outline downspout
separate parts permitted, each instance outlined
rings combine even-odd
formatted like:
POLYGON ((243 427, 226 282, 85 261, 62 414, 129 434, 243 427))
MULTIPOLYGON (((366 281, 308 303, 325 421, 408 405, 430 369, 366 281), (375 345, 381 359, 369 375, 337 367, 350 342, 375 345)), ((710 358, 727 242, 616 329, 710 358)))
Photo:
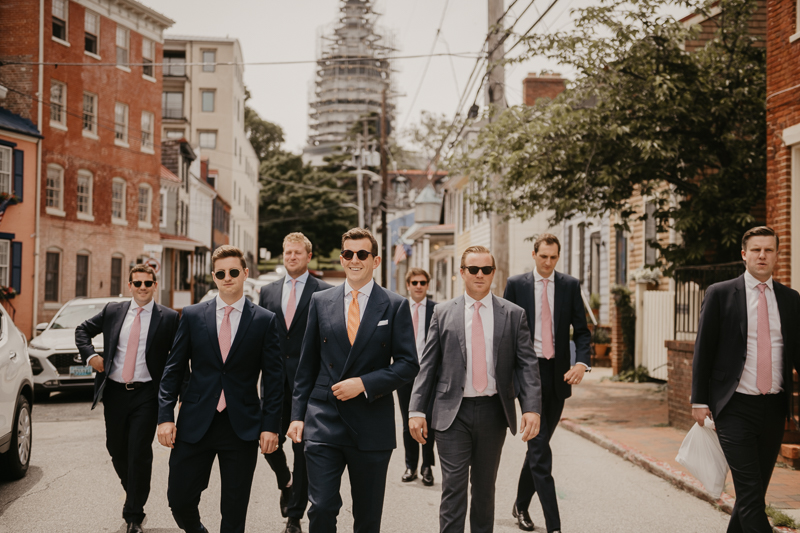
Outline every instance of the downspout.
MULTIPOLYGON (((35 336, 38 319, 38 305, 40 274, 40 248, 41 244, 40 231, 41 203, 42 163, 42 138, 40 137, 37 142, 35 213, 34 260, 33 328, 30 338, 35 336)), ((39 133, 43 135, 43 104, 44 44, 44 0, 39 0, 39 22, 38 87, 37 122, 39 133)))

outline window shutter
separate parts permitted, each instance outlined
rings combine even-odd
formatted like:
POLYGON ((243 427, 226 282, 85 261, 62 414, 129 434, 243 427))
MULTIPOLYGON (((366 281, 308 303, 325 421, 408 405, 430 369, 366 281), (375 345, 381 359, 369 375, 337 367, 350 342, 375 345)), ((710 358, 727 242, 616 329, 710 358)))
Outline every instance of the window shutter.
POLYGON ((24 175, 24 152, 21 150, 13 150, 13 171, 14 175, 13 192, 20 203, 23 199, 24 175))
POLYGON ((18 295, 21 291, 21 281, 22 259, 22 242, 11 242, 11 287, 15 290, 18 295))

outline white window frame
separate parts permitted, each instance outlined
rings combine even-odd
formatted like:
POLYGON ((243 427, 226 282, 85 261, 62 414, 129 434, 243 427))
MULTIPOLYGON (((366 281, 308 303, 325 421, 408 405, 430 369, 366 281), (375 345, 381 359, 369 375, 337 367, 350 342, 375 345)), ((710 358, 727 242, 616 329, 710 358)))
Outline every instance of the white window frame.
POLYGON ((0 240, 0 286, 8 287, 10 283, 11 259, 11 241, 7 240, 0 240))
POLYGON ((180 139, 185 137, 185 130, 177 130, 169 129, 165 131, 165 135, 167 140, 175 140, 180 139))
POLYGON ((130 30, 119 24, 117 24, 115 35, 115 60, 117 68, 118 68, 127 72, 131 72, 129 65, 130 63, 130 30), (120 51, 125 50, 125 57, 124 61, 120 61, 120 51))
POLYGON ((154 60, 155 56, 155 42, 147 38, 143 37, 142 40, 142 52, 143 74, 143 78, 154 83, 156 81, 155 74, 154 60), (149 74, 145 71, 149 68, 150 72, 149 74))
POLYGON ((211 131, 199 131, 198 134, 199 144, 201 148, 212 149, 216 150, 217 142, 217 130, 211 131), (208 143, 204 144, 203 139, 204 135, 213 135, 214 142, 212 147, 208 143))
POLYGON ((96 52, 93 52, 86 50, 85 39, 84 35, 84 54, 97 59, 102 59, 99 54, 100 48, 100 15, 87 9, 85 12, 84 23, 84 33, 94 36, 96 44, 96 52), (94 17, 95 27, 93 32, 88 30, 91 24, 90 20, 94 17))
POLYGON ((796 10, 795 29, 795 33, 789 38, 790 44, 800 39, 800 0, 796 0, 796 10))
POLYGON ((93 215, 93 174, 89 171, 84 169, 80 169, 77 174, 76 191, 76 215, 79 220, 94 222, 95 218, 93 215), (80 190, 81 184, 85 179, 87 186, 86 197, 86 211, 81 211, 81 194, 80 190))
POLYGON ((201 112, 208 113, 212 113, 216 111, 216 91, 212 89, 201 89, 201 112), (205 99, 207 94, 211 94, 211 109, 209 110, 206 109, 206 101, 205 99))
POLYGON ((120 102, 115 102, 115 111, 114 120, 115 126, 114 135, 115 133, 114 143, 119 146, 129 147, 128 140, 129 136, 128 132, 129 128, 129 109, 128 105, 120 102), (123 123, 118 121, 120 113, 118 111, 122 110, 123 123))
POLYGON ((216 62, 216 57, 217 49, 207 49, 205 50, 201 50, 201 57, 203 65, 201 70, 204 72, 215 72, 216 62), (207 63, 205 55, 208 53, 213 54, 212 61, 208 62, 207 63))
POLYGON ((149 153, 154 153, 154 130, 155 116, 153 113, 146 111, 142 111, 141 122, 141 151, 149 153), (149 119, 149 126, 145 124, 147 116, 149 119))
POLYGON ((111 202, 111 218, 112 224, 127 226, 128 222, 126 218, 126 206, 127 182, 123 178, 115 177, 112 179, 111 202), (122 193, 119 201, 121 202, 120 209, 121 218, 114 215, 115 208, 114 205, 117 201, 115 198, 115 191, 118 185, 122 187, 122 193))
POLYGON ((160 213, 159 228, 167 228, 167 190, 162 188, 160 191, 160 213))
POLYGON ((13 149, 6 146, 0 146, 0 193, 7 193, 11 194, 13 191, 13 149))
POLYGON ((64 203, 64 169, 60 165, 54 164, 47 165, 46 186, 46 213, 51 215, 64 217, 66 214, 63 209, 64 203), (50 191, 54 191, 54 197, 55 201, 52 205, 50 191), (53 185, 51 188, 51 180, 53 180, 53 185), (51 170, 54 174, 51 175, 51 170))
POLYGON ((67 86, 64 82, 51 78, 50 91, 50 126, 54 128, 66 131, 67 129, 67 104, 67 86), (60 100, 54 100, 54 96, 58 93, 53 89, 59 86, 60 100), (57 113, 58 118, 53 118, 55 113, 57 113))
POLYGON ((69 33, 69 0, 52 0, 51 9, 51 16, 59 20, 63 20, 64 26, 64 39, 52 35, 52 25, 50 27, 52 40, 68 47, 71 45, 68 41, 69 33), (59 4, 63 9, 63 17, 56 17, 56 11, 59 4))
POLYGON ((138 228, 152 229, 151 219, 152 215, 152 187, 148 184, 139 184, 137 192, 137 212, 138 228), (145 216, 143 221, 142 218, 142 191, 147 190, 147 200, 144 206, 145 208, 145 216))
POLYGON ((98 95, 85 91, 84 90, 83 97, 82 124, 82 135, 85 137, 91 138, 96 140, 99 139, 98 134, 98 114, 99 100, 98 95), (91 115, 88 115, 86 111, 86 107, 87 97, 91 99, 92 103, 93 111, 91 115), (86 129, 87 116, 91 116, 90 129, 86 129))

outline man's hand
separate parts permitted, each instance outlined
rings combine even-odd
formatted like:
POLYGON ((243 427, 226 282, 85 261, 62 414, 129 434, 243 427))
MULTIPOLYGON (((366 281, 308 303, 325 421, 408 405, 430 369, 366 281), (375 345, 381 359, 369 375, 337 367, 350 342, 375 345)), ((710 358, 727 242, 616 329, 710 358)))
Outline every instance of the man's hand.
POLYGON ((276 451, 279 445, 279 441, 277 433, 265 431, 260 434, 260 438, 261 454, 270 454, 276 451))
POLYGON ((704 426, 705 417, 712 418, 712 416, 709 408, 705 407, 700 407, 698 408, 692 408, 692 417, 701 427, 704 426))
POLYGON ((522 414, 520 430, 522 441, 526 442, 538 435, 540 428, 540 414, 532 412, 527 412, 522 414))
POLYGON ((582 364, 575 364, 564 376, 564 380, 571 385, 576 385, 580 384, 586 371, 586 367, 582 364))
POLYGON ((96 372, 100 373, 104 372, 104 361, 101 356, 97 355, 98 356, 92 356, 88 363, 96 372))
POLYGON ((165 422, 158 425, 157 432, 158 441, 162 445, 169 448, 174 448, 174 444, 177 432, 176 425, 172 422, 165 422))
POLYGON ((298 443, 302 442, 304 426, 304 422, 300 421, 292 421, 287 431, 287 435, 294 443, 298 443))
POLYGON ((421 444, 426 444, 426 440, 428 436, 427 422, 425 417, 411 417, 408 422, 410 433, 414 439, 421 444))
POLYGON ((350 378, 335 384, 330 388, 337 400, 344 401, 354 398, 366 390, 360 377, 350 378))

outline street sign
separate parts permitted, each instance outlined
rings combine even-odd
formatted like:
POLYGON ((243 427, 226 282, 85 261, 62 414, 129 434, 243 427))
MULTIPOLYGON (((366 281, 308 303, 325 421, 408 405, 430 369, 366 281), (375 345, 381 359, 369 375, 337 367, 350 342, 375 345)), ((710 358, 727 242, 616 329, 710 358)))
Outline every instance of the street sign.
POLYGON ((154 258, 150 258, 145 261, 144 264, 151 267, 157 273, 158 273, 160 269, 160 265, 159 261, 154 258))

